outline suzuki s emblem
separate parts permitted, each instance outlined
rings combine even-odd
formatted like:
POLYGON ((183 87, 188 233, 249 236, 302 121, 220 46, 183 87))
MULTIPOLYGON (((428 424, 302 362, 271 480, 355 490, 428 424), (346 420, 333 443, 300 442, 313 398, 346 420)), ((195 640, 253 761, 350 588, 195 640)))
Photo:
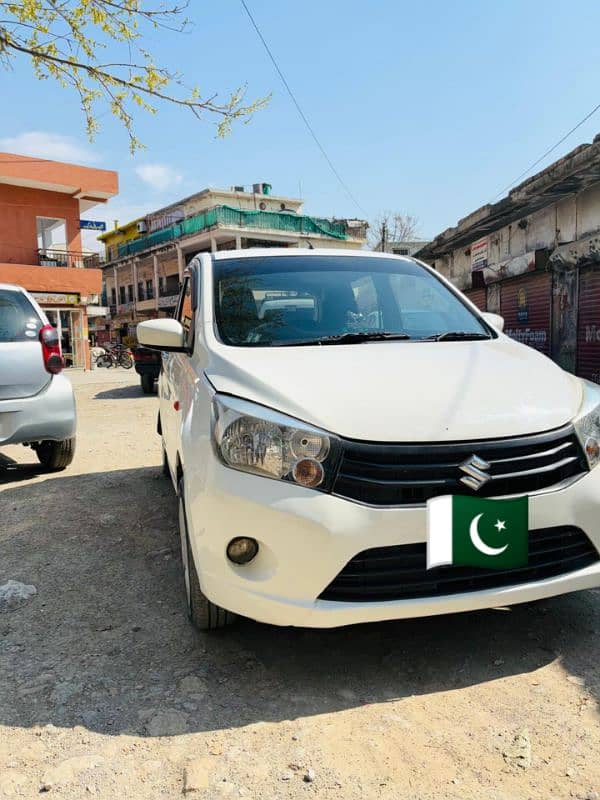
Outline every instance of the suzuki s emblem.
POLYGON ((491 464, 478 456, 474 454, 458 466, 459 468, 466 476, 459 478, 462 483, 475 491, 480 490, 492 477, 485 471, 491 469, 491 464))

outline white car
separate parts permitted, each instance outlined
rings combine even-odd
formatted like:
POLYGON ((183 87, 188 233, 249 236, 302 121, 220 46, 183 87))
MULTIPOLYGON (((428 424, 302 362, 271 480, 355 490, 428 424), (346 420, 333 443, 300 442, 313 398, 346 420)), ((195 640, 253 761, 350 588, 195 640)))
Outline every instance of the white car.
POLYGON ((70 381, 61 373, 64 365, 57 332, 32 296, 18 285, 0 284, 0 446, 22 444, 34 450, 43 468, 49 471, 63 470, 71 463, 75 452, 76 412, 74 393, 70 381))
MULTIPOLYGON (((178 490, 183 565, 189 614, 198 628, 219 628, 238 614, 271 624, 322 627, 504 606, 600 585, 600 387, 565 372, 546 357, 502 334, 502 318, 481 312, 433 270, 414 259, 373 253, 324 250, 270 249, 198 254, 189 266, 175 318, 146 321, 137 326, 139 343, 165 351, 159 385, 159 423, 166 469, 178 490), (429 567, 428 535, 432 504, 440 497, 529 498, 525 532, 526 564, 503 568, 451 565, 429 567), (260 313, 268 297, 288 298, 266 322, 260 313)), ((504 537, 506 525, 499 512, 496 532, 504 537)))

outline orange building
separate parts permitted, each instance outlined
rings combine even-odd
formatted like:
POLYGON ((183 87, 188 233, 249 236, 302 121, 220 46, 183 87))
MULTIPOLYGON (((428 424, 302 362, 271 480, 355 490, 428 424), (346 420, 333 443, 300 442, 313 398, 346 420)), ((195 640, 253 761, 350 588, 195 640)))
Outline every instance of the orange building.
POLYGON ((118 193, 117 172, 0 152, 0 282, 17 284, 30 291, 59 331, 66 361, 76 367, 89 367, 88 328, 88 307, 97 302, 102 290, 102 273, 97 255, 86 255, 83 251, 80 232, 81 216, 98 203, 103 203, 118 193))

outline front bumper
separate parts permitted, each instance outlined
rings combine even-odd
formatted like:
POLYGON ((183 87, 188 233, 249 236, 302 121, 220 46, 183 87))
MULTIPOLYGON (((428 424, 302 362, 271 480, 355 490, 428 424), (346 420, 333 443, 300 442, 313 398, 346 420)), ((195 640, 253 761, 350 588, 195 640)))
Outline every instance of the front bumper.
MULTIPOLYGON (((311 627, 330 627, 365 622, 434 615, 509 605, 600 586, 600 563, 549 579, 494 589, 425 598, 366 602, 337 602, 318 599, 322 591, 355 555, 366 549, 427 541, 426 508, 376 508, 280 482, 239 472, 224 467, 208 448, 200 472, 186 470, 186 501, 190 539, 202 589, 210 600, 231 611, 266 623, 311 627), (235 536, 250 536, 259 542, 259 554, 249 565, 237 566, 226 560, 226 545, 235 536)), ((580 527, 600 553, 600 467, 563 488, 530 496, 530 529, 569 525, 580 527)))
POLYGON ((59 441, 74 437, 76 428, 76 411, 74 393, 70 381, 63 374, 53 376, 46 386, 37 394, 31 397, 0 401, 0 446, 47 440, 59 441))

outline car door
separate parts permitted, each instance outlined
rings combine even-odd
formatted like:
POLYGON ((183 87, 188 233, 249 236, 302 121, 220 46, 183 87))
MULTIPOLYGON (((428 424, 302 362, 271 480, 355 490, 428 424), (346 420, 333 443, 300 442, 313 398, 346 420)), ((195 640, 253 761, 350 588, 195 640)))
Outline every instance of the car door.
POLYGON ((163 353, 162 371, 159 382, 161 424, 165 446, 170 465, 173 471, 176 467, 178 454, 180 454, 182 412, 189 403, 194 377, 190 361, 193 353, 197 302, 193 299, 197 291, 197 270, 194 266, 184 278, 175 316, 185 330, 186 351, 181 353, 163 353))

